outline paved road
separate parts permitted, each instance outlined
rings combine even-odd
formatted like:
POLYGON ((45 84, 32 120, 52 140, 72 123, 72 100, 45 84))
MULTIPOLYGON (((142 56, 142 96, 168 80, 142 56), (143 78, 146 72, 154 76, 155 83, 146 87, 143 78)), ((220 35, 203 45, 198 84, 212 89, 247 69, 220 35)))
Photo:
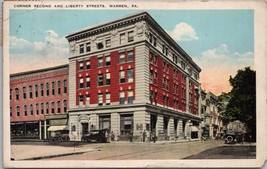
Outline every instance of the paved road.
POLYGON ((48 160, 140 160, 147 159, 145 160, 162 159, 182 159, 189 156, 200 153, 205 150, 223 145, 223 141, 207 141, 203 142, 199 141, 194 142, 174 143, 156 143, 158 144, 150 143, 121 143, 99 144, 88 144, 83 147, 97 148, 101 151, 94 151, 82 154, 51 158, 48 160))
POLYGON ((232 146, 226 145, 228 146, 224 146, 212 148, 204 151, 198 154, 187 157, 184 159, 255 159, 256 157, 256 146, 254 145, 230 145, 232 146))

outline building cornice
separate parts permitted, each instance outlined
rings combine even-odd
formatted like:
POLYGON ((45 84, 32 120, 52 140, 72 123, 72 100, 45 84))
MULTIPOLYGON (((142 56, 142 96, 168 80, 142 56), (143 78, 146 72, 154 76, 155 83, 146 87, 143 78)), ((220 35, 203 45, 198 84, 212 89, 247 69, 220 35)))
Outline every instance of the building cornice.
POLYGON ((22 72, 11 74, 10 73, 10 78, 17 78, 17 77, 34 75, 41 73, 48 73, 52 71, 67 69, 69 66, 69 64, 63 64, 65 65, 61 65, 53 67, 52 67, 41 69, 34 70, 22 72))
POLYGON ((188 62, 199 72, 201 72, 201 69, 192 59, 168 34, 147 12, 143 12, 131 15, 109 22, 90 27, 73 33, 68 34, 66 37, 67 38, 69 42, 76 40, 82 39, 93 35, 108 31, 111 29, 114 29, 125 25, 130 23, 134 23, 138 21, 144 20, 154 27, 156 31, 163 35, 163 39, 169 43, 173 49, 177 51, 182 55, 184 59, 188 62))

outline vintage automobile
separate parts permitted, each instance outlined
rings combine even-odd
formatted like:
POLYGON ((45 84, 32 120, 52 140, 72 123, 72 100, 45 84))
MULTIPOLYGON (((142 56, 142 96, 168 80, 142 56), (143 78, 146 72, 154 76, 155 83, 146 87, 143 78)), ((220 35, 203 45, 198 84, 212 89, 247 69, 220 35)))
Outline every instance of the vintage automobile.
POLYGON ((49 134, 49 140, 50 142, 55 141, 59 142, 66 141, 70 141, 69 134, 69 130, 65 127, 66 128, 61 127, 53 126, 53 128, 49 128, 48 130, 49 134))
POLYGON ((109 129, 103 129, 99 130, 93 130, 88 133, 89 134, 84 134, 81 139, 81 141, 86 142, 91 142, 104 143, 108 142, 107 138, 109 131, 109 129))
POLYGON ((228 130, 225 135, 224 137, 225 143, 226 144, 242 143, 243 143, 244 139, 244 133, 240 132, 236 132, 234 131, 228 130))

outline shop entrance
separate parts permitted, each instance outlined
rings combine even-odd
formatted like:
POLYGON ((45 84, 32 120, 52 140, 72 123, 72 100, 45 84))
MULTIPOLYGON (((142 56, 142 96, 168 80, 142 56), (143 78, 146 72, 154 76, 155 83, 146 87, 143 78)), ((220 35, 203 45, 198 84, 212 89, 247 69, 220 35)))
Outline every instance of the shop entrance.
POLYGON ((150 132, 156 132, 157 116, 158 115, 151 115, 150 122, 151 126, 150 124, 150 132))
POLYGON ((87 134, 89 132, 88 129, 88 123, 81 123, 82 127, 82 135, 87 134))

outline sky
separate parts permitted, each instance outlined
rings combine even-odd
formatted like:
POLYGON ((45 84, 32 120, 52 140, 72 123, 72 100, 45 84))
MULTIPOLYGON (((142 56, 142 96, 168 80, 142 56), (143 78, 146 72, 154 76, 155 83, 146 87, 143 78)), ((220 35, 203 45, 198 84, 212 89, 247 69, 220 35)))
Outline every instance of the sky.
MULTIPOLYGON (((238 69, 242 69, 249 66, 253 69, 254 61, 254 25, 253 10, 146 10, 158 23, 192 58, 199 66, 202 70, 200 74, 200 82, 203 89, 212 92, 217 95, 223 92, 229 92, 231 88, 229 81, 230 76, 234 77, 238 69)), ((10 73, 13 73, 53 66, 64 64, 68 63, 68 43, 65 36, 70 33, 90 26, 120 18, 133 13, 139 12, 142 10, 44 10, 40 10, 10 10, 10 73)))

